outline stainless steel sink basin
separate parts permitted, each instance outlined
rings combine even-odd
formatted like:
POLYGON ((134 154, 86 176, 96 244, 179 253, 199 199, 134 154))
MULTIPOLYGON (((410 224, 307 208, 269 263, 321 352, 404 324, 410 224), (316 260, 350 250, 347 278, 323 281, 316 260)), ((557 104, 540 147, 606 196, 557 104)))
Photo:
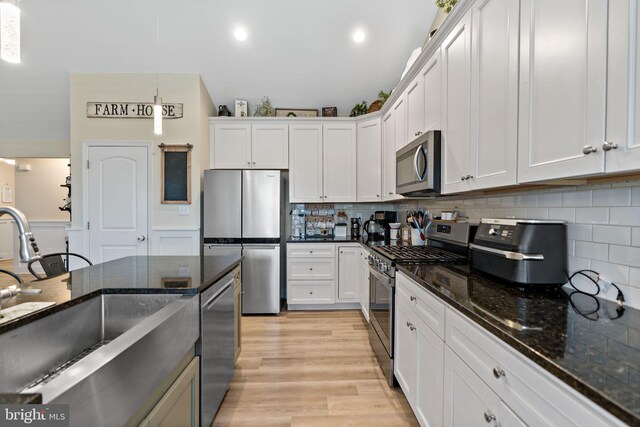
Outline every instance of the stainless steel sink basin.
POLYGON ((73 425, 123 425, 171 372, 193 346, 199 335, 198 297, 166 294, 137 294, 115 295, 108 294, 99 296, 1 335, 0 340, 3 356, 0 360, 0 392, 42 393, 44 403, 69 403, 71 407, 70 418, 73 425))

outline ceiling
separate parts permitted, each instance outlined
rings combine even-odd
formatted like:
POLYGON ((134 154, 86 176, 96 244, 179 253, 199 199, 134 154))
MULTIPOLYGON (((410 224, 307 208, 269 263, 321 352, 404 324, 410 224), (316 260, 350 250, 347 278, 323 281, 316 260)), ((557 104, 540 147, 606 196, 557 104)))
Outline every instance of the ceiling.
POLYGON ((262 96, 269 95, 274 107, 301 108, 320 108, 324 106, 337 106, 339 115, 347 115, 355 103, 364 100, 373 101, 380 89, 390 90, 396 85, 412 50, 422 44, 436 13, 435 0, 322 0, 237 0, 217 1, 195 0, 159 0, 160 20, 160 60, 156 53, 156 0, 125 1, 69 0, 22 0, 22 64, 0 63, 0 141, 61 141, 69 139, 69 74, 79 72, 168 73, 200 73, 215 104, 233 106, 235 99, 248 99, 251 113, 262 96), (249 38, 243 43, 235 39, 232 34, 237 26, 246 28, 249 38), (357 28, 366 32, 366 40, 360 44, 353 43, 352 34, 357 28))

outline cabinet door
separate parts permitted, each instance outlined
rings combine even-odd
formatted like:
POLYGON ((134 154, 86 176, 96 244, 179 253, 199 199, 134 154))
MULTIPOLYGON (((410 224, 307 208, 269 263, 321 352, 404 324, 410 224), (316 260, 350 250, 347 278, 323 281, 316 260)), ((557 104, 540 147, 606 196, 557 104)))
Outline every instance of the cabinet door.
POLYGON ((149 414, 140 424, 140 426, 148 427, 175 426, 199 426, 200 405, 199 386, 199 357, 195 357, 180 375, 149 414))
POLYGON ((471 134, 470 141, 470 175, 469 182, 472 189, 490 188, 516 184, 517 157, 518 95, 518 53, 519 31, 519 0, 481 0, 475 4, 473 9, 472 60, 471 134))
POLYGON ((438 427, 443 425, 443 404, 444 358, 444 342, 423 322, 417 321, 416 374, 414 413, 422 426, 431 427, 438 427))
POLYGON ((412 311, 405 303, 396 297, 395 345, 394 354, 394 370, 395 376, 405 395, 410 405, 415 408, 415 386, 417 378, 416 362, 417 348, 417 333, 412 311))
POLYGON ((382 168, 383 175, 382 190, 382 200, 386 201, 403 198, 396 194, 396 162, 395 133, 395 120, 394 111, 390 110, 382 120, 383 151, 382 168))
POLYGON ((357 198, 357 155, 356 128, 355 124, 342 124, 324 124, 323 135, 323 174, 324 202, 355 202, 357 198))
POLYGON ((518 183, 599 173, 604 170, 604 156, 601 147, 604 140, 607 36, 607 2, 599 0, 573 0, 560 2, 553 0, 521 0, 520 62, 518 183), (584 147, 592 147, 598 151, 594 152, 584 147))
POLYGON ((444 110, 443 121, 443 160, 443 193, 453 193, 468 190, 470 185, 466 177, 469 173, 470 102, 471 64, 471 16, 468 12, 451 32, 442 45, 443 99, 444 110))
POLYGON ((419 73, 406 90, 406 112, 407 120, 406 143, 410 142, 418 136, 424 131, 424 110, 425 106, 424 87, 424 77, 419 73))
POLYGON ((322 157, 323 153, 322 146, 322 125, 290 125, 289 129, 290 151, 290 159, 289 196, 291 202, 300 203, 308 202, 313 203, 317 203, 323 201, 322 182, 322 157))
POLYGON ((407 113, 405 94, 401 98, 396 101, 392 108, 395 124, 394 129, 395 133, 394 137, 395 143, 395 152, 408 144, 407 135, 407 118, 406 111, 407 113))
POLYGON ((454 427, 461 427, 487 425, 493 426, 497 425, 496 419, 500 409, 500 398, 485 384, 475 374, 451 349, 445 347, 444 373, 445 377, 444 390, 444 425, 454 427))
POLYGON ((368 261, 367 259, 368 253, 366 250, 362 250, 361 254, 360 271, 360 299, 361 309, 366 320, 369 321, 369 274, 368 261))
POLYGON ((505 403, 501 401, 500 406, 498 417, 500 427, 525 427, 528 425, 522 421, 505 403))
POLYGON ((428 61, 420 73, 423 79, 424 103, 424 122, 423 131, 437 130, 441 130, 441 118, 442 104, 441 89, 442 91, 440 49, 438 49, 428 61))
POLYGON ((289 142, 288 125, 284 124, 260 124, 252 124, 252 167, 262 169, 288 169, 289 151, 289 142))
POLYGON ((213 127, 213 137, 212 146, 210 152, 211 156, 210 163, 214 169, 245 169, 251 167, 251 125, 244 123, 216 123, 212 125, 213 127))
POLYGON ((381 131, 380 118, 358 123, 357 132, 357 202, 375 202, 381 200, 382 170, 382 157, 381 131))
POLYGON ((357 247, 341 246, 338 249, 338 299, 342 302, 359 302, 360 298, 360 284, 359 259, 360 249, 357 247))
POLYGON ((640 17, 640 8, 635 0, 618 0, 609 3, 608 74, 607 99, 607 131, 606 139, 610 145, 603 145, 603 149, 610 149, 606 153, 606 172, 616 172, 640 169, 640 71, 640 31, 638 24, 640 17))

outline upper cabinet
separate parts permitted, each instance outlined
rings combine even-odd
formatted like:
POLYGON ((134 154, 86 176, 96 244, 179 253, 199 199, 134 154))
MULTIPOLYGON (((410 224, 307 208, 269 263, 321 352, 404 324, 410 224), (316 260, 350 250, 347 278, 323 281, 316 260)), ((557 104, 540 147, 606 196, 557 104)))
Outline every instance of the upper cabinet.
MULTIPOLYGON (((385 201, 399 199, 403 197, 396 194, 396 118, 395 111, 392 107, 382 118, 382 171, 382 200, 385 201)), ((400 126, 404 126, 401 121, 400 126)))
POLYGON ((233 121, 225 122, 210 123, 211 131, 210 164, 213 169, 246 169, 250 168, 265 169, 287 169, 289 144, 288 137, 288 124, 258 123, 242 123, 233 121))
POLYGON ((409 141, 407 135, 407 116, 406 99, 404 95, 399 99, 396 102, 392 107, 392 109, 395 125, 394 127, 395 131, 394 139, 395 141, 395 151, 396 151, 404 147, 409 141))
POLYGON ((518 181, 522 183, 550 179, 593 174, 605 171, 602 145, 605 140, 605 115, 607 72, 607 2, 596 0, 579 0, 557 2, 553 0, 521 0, 519 125, 518 181))
POLYGON ((640 169, 640 115, 640 75, 638 71, 640 66, 640 29, 638 25, 640 14, 640 8, 635 0, 618 0, 609 2, 608 70, 606 140, 601 147, 606 154, 606 172, 619 172, 640 169))
MULTIPOLYGON (((441 117, 442 105, 441 90, 442 86, 441 73, 441 54, 439 48, 427 61, 420 73, 423 81, 422 87, 424 92, 423 96, 424 104, 424 110, 423 127, 422 132, 433 130, 441 130, 441 117)), ((410 136, 413 133, 409 132, 410 136)))
POLYGON ((357 202, 374 202, 381 201, 382 170, 381 118, 377 118, 357 123, 357 202))
POLYGON ((344 202, 356 202, 357 161, 356 128, 355 123, 330 123, 326 124, 290 125, 290 201, 294 203, 344 202))
POLYGON ((407 120, 406 141, 405 145, 421 134, 424 130, 424 118, 425 102, 424 79, 422 74, 418 74, 414 79, 406 90, 406 114, 407 120))

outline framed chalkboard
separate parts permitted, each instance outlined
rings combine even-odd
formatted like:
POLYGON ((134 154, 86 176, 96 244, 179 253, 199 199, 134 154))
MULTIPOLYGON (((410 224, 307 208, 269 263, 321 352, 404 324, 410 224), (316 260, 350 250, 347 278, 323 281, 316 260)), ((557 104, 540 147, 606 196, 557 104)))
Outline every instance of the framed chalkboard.
POLYGON ((194 147, 190 144, 182 145, 171 145, 159 144, 162 152, 161 163, 161 174, 162 178, 161 199, 161 204, 191 204, 191 149, 194 147))

